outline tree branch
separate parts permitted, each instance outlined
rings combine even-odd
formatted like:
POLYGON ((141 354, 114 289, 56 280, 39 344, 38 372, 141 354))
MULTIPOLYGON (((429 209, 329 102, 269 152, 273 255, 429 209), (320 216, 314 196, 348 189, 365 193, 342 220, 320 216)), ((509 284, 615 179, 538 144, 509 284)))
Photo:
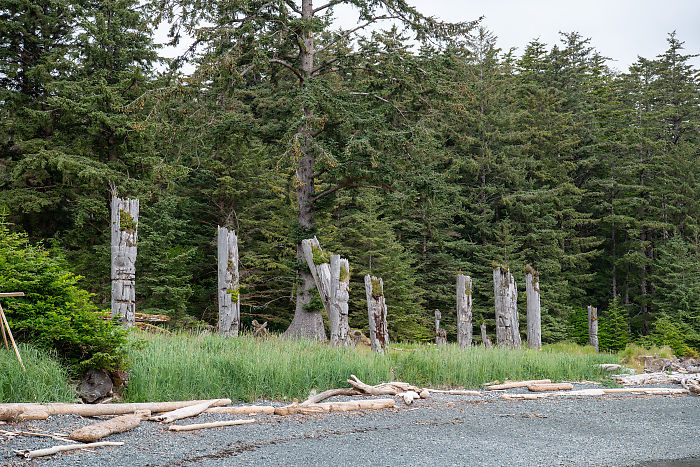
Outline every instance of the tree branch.
POLYGON ((359 30, 363 29, 372 24, 378 21, 386 19, 399 19, 399 17, 397 16, 381 15, 383 16, 378 16, 352 29, 346 31, 335 39, 321 48, 316 50, 316 53, 321 53, 334 45, 340 41, 348 37, 359 30))
POLYGON ((276 63, 282 65, 287 68, 295 74, 298 78, 301 84, 304 80, 304 78, 300 71, 295 68, 294 66, 287 62, 283 60, 275 58, 274 58, 269 61, 272 63, 276 63))
POLYGON ((315 14, 318 12, 333 6, 337 4, 341 3, 342 0, 332 0, 327 3, 317 8, 313 9, 312 13, 315 14))

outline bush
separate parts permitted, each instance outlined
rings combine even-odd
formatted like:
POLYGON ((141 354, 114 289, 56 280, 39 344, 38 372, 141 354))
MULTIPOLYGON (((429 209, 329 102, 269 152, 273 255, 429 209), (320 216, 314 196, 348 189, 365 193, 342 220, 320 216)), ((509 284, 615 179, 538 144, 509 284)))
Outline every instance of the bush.
POLYGON ((81 278, 68 271, 64 261, 61 257, 28 242, 26 234, 11 231, 4 217, 0 214, 0 292, 23 291, 26 296, 4 299, 3 304, 12 331, 18 341, 30 342, 39 347, 54 350, 59 358, 76 369, 100 368, 111 369, 124 367, 128 332, 111 321, 104 321, 96 306, 91 301, 91 294, 75 286, 81 278))
POLYGON ((671 348, 676 356, 680 357, 686 355, 692 356, 694 352, 687 344, 684 330, 682 325, 675 322, 667 315, 663 314, 657 318, 653 325, 652 331, 650 335, 650 339, 652 343, 658 346, 667 346, 671 348))

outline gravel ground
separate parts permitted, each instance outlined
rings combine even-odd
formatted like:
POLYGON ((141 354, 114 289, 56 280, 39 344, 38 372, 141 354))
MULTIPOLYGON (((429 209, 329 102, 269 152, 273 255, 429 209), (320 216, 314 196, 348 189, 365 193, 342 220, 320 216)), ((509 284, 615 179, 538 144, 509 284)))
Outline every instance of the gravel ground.
MULTIPOLYGON (((233 415, 207 414, 175 423, 186 424, 238 418, 256 418, 259 423, 189 432, 170 432, 161 424, 146 421, 132 431, 110 436, 104 441, 124 441, 126 446, 99 448, 91 452, 77 451, 28 462, 15 455, 12 450, 45 448, 63 443, 47 438, 17 436, 10 440, 1 437, 0 462, 4 465, 75 466, 145 466, 304 465, 588 465, 593 466, 654 465, 700 465, 700 398, 691 396, 647 396, 609 395, 598 397, 545 399, 532 401, 511 401, 500 399, 500 393, 488 393, 481 397, 434 395, 409 407, 397 401, 397 408, 373 411, 296 416, 267 416, 241 417, 233 415)), ((65 433, 94 422, 93 419, 74 416, 52 416, 49 420, 3 425, 0 429, 11 431, 30 430, 65 433)))

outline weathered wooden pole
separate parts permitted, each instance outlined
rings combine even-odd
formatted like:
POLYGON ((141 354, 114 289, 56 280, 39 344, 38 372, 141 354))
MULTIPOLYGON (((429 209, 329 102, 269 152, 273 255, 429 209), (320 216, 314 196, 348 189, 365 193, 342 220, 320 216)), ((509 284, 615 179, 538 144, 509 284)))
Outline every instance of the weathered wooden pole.
POLYGON ((528 347, 537 349, 541 349, 541 311, 540 302, 539 275, 531 266, 526 266, 526 289, 527 311, 527 339, 528 347))
POLYGON ((592 346, 599 352, 598 333, 598 323, 597 308, 590 305, 587 307, 588 315, 589 343, 592 346))
POLYGON ((472 336, 473 332, 472 321, 472 281, 470 276, 459 274, 457 276, 456 296, 457 310, 457 340, 460 348, 470 347, 472 343, 472 336))
POLYGON ((482 342, 485 348, 491 348, 493 345, 491 341, 486 332, 486 327, 485 323, 482 323, 480 327, 481 333, 482 342))
POLYGON ((436 309, 434 313, 435 313, 436 338, 435 341, 437 346, 441 346, 446 344, 446 331, 440 328, 441 313, 439 309, 436 309))
POLYGON ((139 199, 123 199, 113 196, 111 210, 111 279, 112 283, 111 298, 111 306, 112 316, 117 316, 121 318, 123 324, 128 327, 133 327, 135 323, 135 263, 137 255, 139 203, 139 199))
POLYGON ((384 350, 388 344, 387 314, 387 309, 383 289, 383 282, 381 278, 377 278, 366 274, 365 279, 366 298, 367 300, 371 347, 372 350, 384 354, 384 350))
POLYGON ((519 327, 517 305, 517 287, 513 277, 507 266, 497 266, 493 270, 495 302, 496 328, 497 345, 502 347, 515 348, 521 348, 521 338, 519 332, 519 327))
POLYGON ((217 232, 218 268, 218 302, 219 316, 218 323, 219 333, 228 337, 238 337, 240 324, 240 281, 238 265, 239 256, 236 232, 219 226, 217 232))
MULTIPOLYGON (((327 314, 331 314, 330 307, 330 266, 316 237, 315 238, 302 240, 301 246, 302 250, 302 254, 310 270, 324 308, 327 314)), ((302 310, 295 313, 293 321, 286 333, 289 333, 290 329, 309 329, 313 330, 313 334, 320 340, 326 341, 325 329, 323 327, 323 320, 321 310, 302 310)), ((299 334, 290 334, 294 336, 299 334)))
POLYGON ((348 312, 350 269, 348 260, 337 255, 330 255, 330 275, 331 279, 330 292, 330 311, 329 316, 330 324, 331 344, 334 346, 342 346, 351 344, 349 333, 348 312))

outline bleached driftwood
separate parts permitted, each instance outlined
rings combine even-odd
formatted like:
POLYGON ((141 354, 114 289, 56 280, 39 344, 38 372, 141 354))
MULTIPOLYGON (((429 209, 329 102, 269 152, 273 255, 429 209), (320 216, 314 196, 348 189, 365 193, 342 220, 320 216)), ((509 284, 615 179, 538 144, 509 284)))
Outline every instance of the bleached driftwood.
POLYGON ((164 423, 170 423, 174 421, 198 415, 212 406, 217 400, 209 400, 190 406, 185 407, 169 412, 152 417, 150 418, 153 420, 160 421, 164 423))
POLYGON ((622 365, 618 364, 599 364, 598 366, 602 369, 606 371, 618 371, 622 369, 622 365))
POLYGON ((528 390, 532 392, 540 392, 563 391, 573 390, 573 385, 570 383, 535 383, 527 386, 528 390))
POLYGON ((598 323, 597 308, 590 305, 587 307, 588 315, 589 343, 592 346, 598 351, 599 350, 598 335, 598 323))
POLYGON ((28 459, 47 456, 66 451, 81 449, 88 449, 107 446, 121 446, 125 444, 124 442, 95 442, 97 443, 81 444, 75 444, 56 446, 49 448, 34 450, 27 450, 21 451, 15 450, 14 452, 18 455, 28 459))
POLYGON ((83 427, 74 431, 69 434, 69 438, 81 442, 94 442, 112 434, 124 432, 134 428, 138 426, 142 420, 147 419, 151 415, 150 411, 138 411, 137 413, 118 416, 114 418, 83 427))
MULTIPOLYGON (((45 404, 45 405, 33 403, 18 403, 0 404, 0 420, 5 420, 8 414, 19 414, 42 407, 50 415, 68 414, 84 416, 93 416, 120 415, 132 413, 142 410, 148 410, 153 413, 166 412, 208 401, 198 400, 193 401, 154 402, 144 403, 89 404, 75 404, 57 403, 45 404)), ((212 407, 227 406, 231 404, 231 399, 217 399, 213 400, 212 407)))
POLYGON ((625 393, 649 395, 679 395, 688 393, 687 389, 677 388, 596 388, 594 389, 586 389, 574 391, 548 392, 529 394, 503 394, 502 398, 506 399, 525 400, 532 400, 553 397, 574 397, 597 396, 602 396, 606 394, 625 393))
POLYGON ((456 293, 457 321, 457 341, 460 348, 470 347, 472 343, 472 335, 473 331, 472 322, 472 282, 471 277, 461 274, 457 274, 456 293))
POLYGON ((514 388, 526 387, 532 384, 542 384, 551 383, 551 379, 542 379, 540 380, 514 381, 494 385, 490 385, 485 388, 488 390, 502 390, 514 388))
POLYGON ((207 413, 232 414, 246 415, 255 414, 274 414, 274 406, 240 406, 238 407, 214 407, 210 408, 205 411, 207 413))
POLYGON ((139 199, 122 199, 113 195, 111 213, 111 279, 112 283, 111 298, 111 311, 113 317, 120 317, 124 326, 131 327, 135 326, 135 263, 137 255, 139 204, 139 199))
POLYGON ((414 400, 420 398, 420 394, 419 394, 415 391, 406 391, 408 392, 398 393, 397 396, 402 397, 406 405, 411 405, 414 400))
POLYGON ((351 378, 347 380, 352 386, 366 394, 373 395, 397 395, 397 394, 409 391, 414 391, 419 393, 421 389, 408 383, 402 382, 394 382, 384 383, 374 386, 369 385, 364 383, 360 380, 355 375, 351 375, 351 378))
POLYGON ((383 288, 383 279, 368 275, 365 278, 366 302, 367 300, 369 326, 371 345, 372 350, 383 354, 388 342, 387 315, 387 308, 383 288))
POLYGON ((519 321, 517 307, 517 287, 514 279, 507 266, 499 266, 494 268, 493 272, 495 304, 496 332, 497 343, 498 347, 517 348, 521 348, 521 339, 519 331, 519 321))
POLYGON ((204 429, 221 427, 226 426, 242 425, 245 424, 254 423, 258 420, 252 419, 242 419, 240 420, 236 420, 220 421, 207 423, 184 425, 171 425, 169 428, 170 431, 191 431, 204 429))
POLYGON ((527 336, 527 343, 529 348, 541 349, 541 341, 541 314, 540 299, 539 274, 531 267, 527 265, 526 272, 526 282, 527 336))
POLYGON ((296 402, 284 407, 279 407, 275 409, 275 414, 280 415, 313 414, 319 413, 338 412, 361 410, 375 410, 385 408, 390 408, 395 406, 395 401, 392 399, 373 399, 371 400, 349 401, 302 405, 296 402))
POLYGON ((218 225, 217 231, 218 285, 218 309, 219 313, 218 322, 219 333, 225 336, 238 337, 240 322, 240 279, 238 266, 239 260, 237 237, 234 231, 218 225))
POLYGON ((429 388, 426 388, 426 390, 432 393, 444 394, 453 395, 461 395, 476 396, 480 396, 481 394, 479 391, 455 389, 451 390, 445 390, 429 388))
POLYGON ((318 403, 322 401, 331 397, 338 396, 351 396, 363 394, 362 392, 357 389, 353 388, 340 388, 334 389, 327 390, 315 395, 310 397, 306 400, 301 403, 301 405, 306 405, 318 403))
POLYGON ((625 385, 665 384, 675 383, 680 385, 682 381, 689 381, 695 384, 700 384, 700 373, 691 374, 678 372, 674 372, 670 374, 663 372, 657 372, 635 375, 613 375, 612 378, 619 383, 625 385))

